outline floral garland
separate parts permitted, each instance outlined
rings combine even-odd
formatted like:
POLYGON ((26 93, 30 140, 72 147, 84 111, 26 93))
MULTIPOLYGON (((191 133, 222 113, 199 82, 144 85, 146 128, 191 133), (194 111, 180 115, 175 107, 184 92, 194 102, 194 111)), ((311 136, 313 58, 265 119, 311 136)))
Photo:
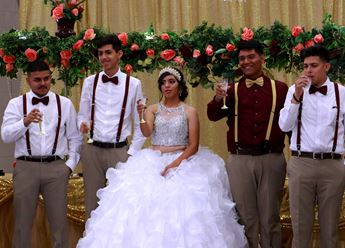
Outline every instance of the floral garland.
MULTIPOLYGON (((320 43, 331 51, 331 62, 332 66, 329 75, 332 80, 344 82, 345 78, 345 58, 344 53, 345 49, 345 27, 332 23, 330 15, 326 15, 321 29, 312 28, 309 32, 300 26, 295 26, 291 29, 277 21, 270 27, 260 27, 256 29, 243 28, 239 34, 234 34, 232 30, 218 26, 202 23, 189 33, 185 31, 178 33, 171 31, 156 35, 152 26, 145 32, 125 32, 118 34, 124 53, 121 62, 121 66, 127 73, 140 72, 150 72, 166 66, 179 66, 187 71, 188 81, 193 87, 200 85, 205 88, 211 88, 218 77, 226 77, 233 81, 241 75, 238 65, 238 53, 236 47, 240 41, 254 39, 260 41, 264 46, 264 51, 266 58, 266 68, 282 70, 288 73, 301 71, 300 51, 304 48, 320 43)), ((28 63, 38 59, 44 59, 53 68, 57 68, 59 75, 58 79, 63 80, 69 89, 75 86, 79 80, 101 69, 95 54, 95 41, 108 33, 98 28, 84 30, 80 34, 62 39, 49 35, 48 31, 43 28, 36 27, 30 30, 11 30, 0 35, 0 75, 15 78, 19 69, 26 73, 28 63)))

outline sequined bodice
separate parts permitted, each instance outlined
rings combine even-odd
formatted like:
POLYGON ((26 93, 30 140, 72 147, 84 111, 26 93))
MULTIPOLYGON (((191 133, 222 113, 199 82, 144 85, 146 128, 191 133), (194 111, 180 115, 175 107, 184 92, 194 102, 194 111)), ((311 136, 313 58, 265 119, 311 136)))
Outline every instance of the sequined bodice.
POLYGON ((169 108, 165 107, 162 103, 159 102, 157 112, 155 116, 154 127, 152 137, 152 145, 169 146, 181 146, 179 145, 188 146, 188 124, 187 117, 185 113, 185 105, 183 104, 175 108, 169 108))

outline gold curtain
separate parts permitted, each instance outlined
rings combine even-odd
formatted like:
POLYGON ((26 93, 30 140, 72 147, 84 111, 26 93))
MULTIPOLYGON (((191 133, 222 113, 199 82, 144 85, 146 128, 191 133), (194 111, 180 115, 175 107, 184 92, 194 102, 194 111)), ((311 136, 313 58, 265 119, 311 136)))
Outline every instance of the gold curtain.
MULTIPOLYGON (((344 11, 345 3, 341 0, 291 0, 287 1, 279 0, 174 0, 88 0, 85 4, 84 18, 76 26, 76 31, 89 27, 98 26, 112 32, 145 31, 152 23, 156 32, 160 33, 168 30, 179 31, 184 29, 190 31, 197 25, 205 21, 226 27, 231 27, 236 33, 245 26, 249 27, 268 26, 277 20, 290 27, 294 25, 302 25, 308 29, 321 26, 323 17, 326 12, 332 14, 334 22, 341 24, 345 24, 345 16, 344 11)), ((208 121, 206 113, 206 104, 214 96, 212 90, 206 90, 199 88, 189 88, 190 93, 187 102, 198 109, 201 125, 201 145, 209 147, 226 159, 227 155, 226 142, 224 134, 226 129, 225 120, 215 123, 208 121)), ((50 16, 50 7, 43 4, 43 0, 32 1, 26 0, 20 0, 20 28, 31 28, 35 26, 45 26, 53 35, 57 26, 50 16)), ((144 93, 149 99, 149 103, 153 103, 160 99, 156 85, 157 73, 149 74, 139 73, 135 75, 142 80, 144 93)), ((274 77, 291 84, 294 76, 273 72, 274 77)), ((78 110, 80 87, 75 87, 71 98, 78 110)), ((59 92, 63 84, 61 82, 53 88, 59 92)))

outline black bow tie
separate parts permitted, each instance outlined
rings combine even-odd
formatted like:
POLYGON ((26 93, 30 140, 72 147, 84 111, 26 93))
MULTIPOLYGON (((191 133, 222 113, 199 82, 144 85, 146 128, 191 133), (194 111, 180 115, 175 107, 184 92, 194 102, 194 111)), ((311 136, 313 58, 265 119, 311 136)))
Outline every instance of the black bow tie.
POLYGON ((326 95, 327 93, 327 86, 325 85, 321 87, 318 87, 320 88, 313 86, 315 85, 311 85, 309 89, 309 94, 314 94, 316 92, 320 92, 321 94, 326 95))
POLYGON ((35 105, 41 102, 42 103, 45 105, 48 105, 49 101, 49 96, 46 96, 42 98, 33 97, 32 100, 32 105, 35 105))
POLYGON ((116 85, 118 84, 118 77, 116 76, 117 77, 113 77, 109 78, 107 75, 103 75, 102 78, 103 83, 111 82, 116 85))

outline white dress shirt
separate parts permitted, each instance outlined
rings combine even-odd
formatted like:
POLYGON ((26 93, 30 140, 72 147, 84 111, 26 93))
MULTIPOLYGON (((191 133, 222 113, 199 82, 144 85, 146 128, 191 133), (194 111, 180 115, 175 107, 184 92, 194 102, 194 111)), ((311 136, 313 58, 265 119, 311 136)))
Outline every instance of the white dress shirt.
MULTIPOLYGON (((319 92, 313 94, 309 94, 310 85, 304 88, 303 98, 301 124, 301 151, 312 152, 331 152, 333 144, 337 112, 337 108, 334 84, 328 78, 323 85, 327 85, 327 94, 324 95, 319 92)), ((298 111, 300 104, 291 103, 291 100, 295 91, 295 85, 292 85, 289 89, 285 102, 284 108, 280 110, 279 125, 282 131, 288 132, 292 130, 292 134, 290 148, 292 150, 297 150, 296 139, 297 141, 297 125, 298 111)), ((345 87, 339 84, 339 99, 340 109, 338 133, 337 144, 335 152, 340 154, 344 154, 344 128, 345 106, 345 87)))
MULTIPOLYGON (((3 122, 1 128, 1 134, 2 138, 5 143, 15 142, 15 157, 26 156, 30 156, 27 150, 26 137, 25 133, 29 128, 30 143, 32 156, 48 156, 53 155, 52 153, 58 122, 58 116, 57 103, 55 93, 49 91, 47 95, 49 98, 49 104, 38 103, 37 105, 32 105, 32 98, 37 96, 31 91, 27 93, 27 113, 28 115, 33 108, 39 109, 42 114, 42 128, 45 134, 41 135, 38 123, 30 123, 26 128, 24 124, 23 109, 23 96, 19 96, 10 100, 4 113, 3 122)), ((65 164, 73 170, 76 166, 80 158, 80 146, 82 142, 82 137, 77 126, 77 115, 74 107, 71 101, 67 97, 60 96, 61 106, 61 123, 56 151, 54 155, 60 156, 62 159, 66 155, 68 155, 68 159, 65 164)))
MULTIPOLYGON (((117 76, 119 83, 116 85, 110 82, 106 83, 102 83, 102 76, 106 73, 100 72, 96 89, 93 136, 93 140, 103 142, 112 143, 116 143, 116 139, 125 90, 126 80, 126 74, 119 70, 114 76, 117 76)), ((132 155, 142 148, 146 138, 142 135, 139 124, 139 115, 136 110, 137 101, 142 97, 141 81, 133 77, 130 77, 129 89, 126 107, 121 134, 119 142, 125 141, 132 132, 132 123, 134 123, 132 141, 128 151, 128 154, 132 155)), ((95 75, 92 75, 85 79, 83 85, 80 103, 80 108, 78 116, 78 126, 80 126, 82 122, 91 120, 91 110, 93 87, 95 75)))

